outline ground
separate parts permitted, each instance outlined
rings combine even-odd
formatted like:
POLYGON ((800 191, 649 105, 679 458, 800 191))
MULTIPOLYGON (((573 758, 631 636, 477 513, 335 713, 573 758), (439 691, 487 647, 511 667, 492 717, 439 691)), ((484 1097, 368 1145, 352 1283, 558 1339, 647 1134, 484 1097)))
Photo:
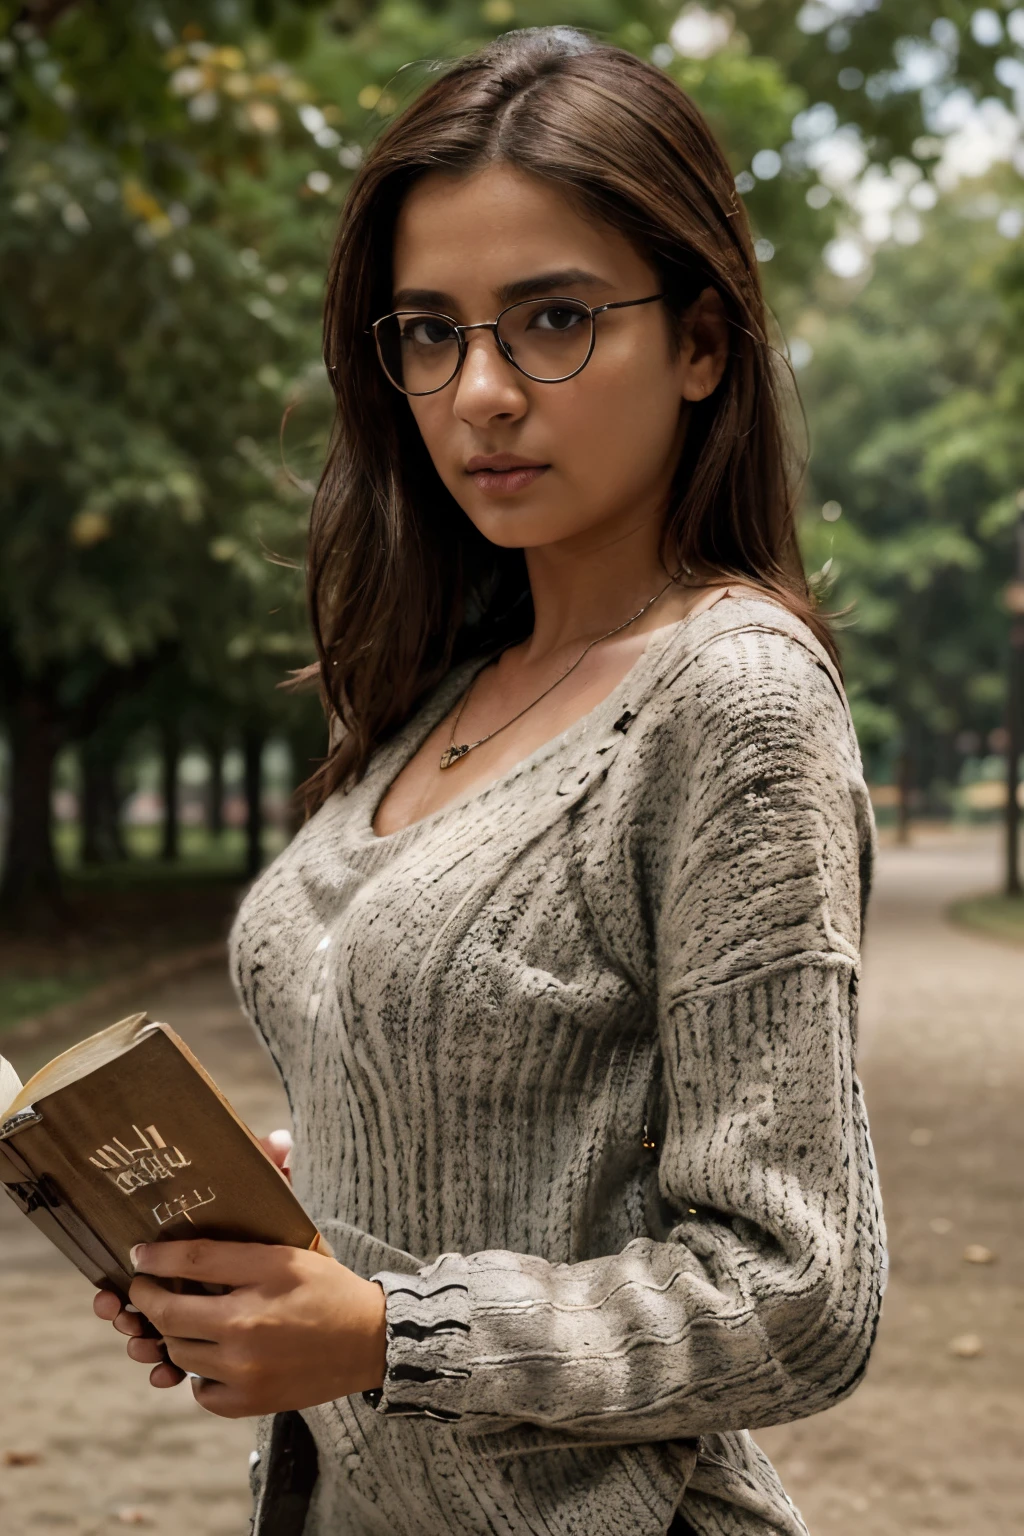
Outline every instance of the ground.
POLYGON ((1024 1193, 1024 949, 951 926, 942 915, 951 901, 998 885, 996 837, 953 833, 910 848, 883 850, 865 946, 860 1062, 882 1182, 892 1267, 879 1337, 865 1383, 845 1402, 827 1414, 758 1435, 816 1536, 914 1536, 920 1532, 956 1532, 963 1536, 1016 1536, 1024 1526, 1024 1311, 1022 1197, 1024 1193), (973 1264, 963 1257, 969 1248, 989 1250, 993 1262, 973 1264))
POLYGON ((64 923, 58 931, 29 935, 8 924, 0 932, 0 1051, 4 1031, 27 1016, 45 1017, 52 1026, 54 1013, 76 1015, 81 999, 104 986, 110 1006, 128 994, 138 972, 172 957, 215 947, 227 933, 242 886, 224 870, 207 870, 194 858, 180 868, 162 866, 155 860, 81 872, 64 878, 64 923))
MULTIPOLYGON (((1022 1195, 1024 1191, 1024 1019, 1024 950, 946 922, 948 904, 997 885, 997 843, 990 834, 948 833, 882 852, 865 949, 860 1063, 882 1179, 891 1248, 891 1276, 880 1333, 866 1381, 849 1400, 825 1415, 759 1432, 815 1536, 913 1536, 927 1532, 1014 1536, 1024 1527, 1024 1313, 1022 1195)), ((31 1536, 51 1528, 88 1536, 136 1524, 162 1536, 243 1536, 248 1528, 247 1462, 253 1425, 217 1419, 197 1407, 187 1384, 163 1392, 148 1387, 148 1370, 127 1360, 122 1340, 92 1314, 88 1287, 6 1202, 0 1208, 0 1527, 7 1536, 31 1536)), ((220 967, 208 967, 136 1001, 180 1030, 258 1134, 288 1123, 285 1101, 267 1054, 238 1015, 220 967)), ((23 1077, 70 1041, 52 1037, 10 1053, 23 1077)), ((80 1021, 79 1033, 110 1021, 102 1017, 80 1021)))

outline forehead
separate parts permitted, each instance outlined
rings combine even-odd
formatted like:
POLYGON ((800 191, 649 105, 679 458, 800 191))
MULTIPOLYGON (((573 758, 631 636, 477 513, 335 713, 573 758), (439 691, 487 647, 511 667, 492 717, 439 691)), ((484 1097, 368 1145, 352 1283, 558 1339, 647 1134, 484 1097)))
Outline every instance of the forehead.
POLYGON ((467 175, 430 172, 414 185, 405 198, 396 223, 393 253, 393 289, 430 289, 468 297, 497 291, 506 285, 548 270, 578 268, 597 274, 610 286, 633 282, 651 270, 628 240, 610 225, 588 217, 554 184, 501 163, 467 175))

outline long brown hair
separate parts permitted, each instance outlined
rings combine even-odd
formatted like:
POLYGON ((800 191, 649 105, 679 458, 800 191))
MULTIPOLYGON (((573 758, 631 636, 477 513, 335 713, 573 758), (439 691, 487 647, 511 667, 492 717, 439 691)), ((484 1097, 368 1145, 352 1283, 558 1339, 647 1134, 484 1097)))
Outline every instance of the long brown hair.
POLYGON ((308 809, 361 777, 374 748, 404 721, 455 660, 528 634, 533 611, 523 552, 500 549, 483 539, 446 490, 429 459, 405 399, 386 381, 365 328, 391 306, 392 239, 399 206, 414 181, 429 171, 467 172, 499 160, 560 185, 579 207, 625 233, 657 271, 674 323, 703 286, 714 286, 722 297, 730 327, 730 354, 723 381, 708 399, 694 405, 664 530, 663 559, 672 571, 687 565, 726 579, 743 577, 769 591, 806 622, 835 658, 835 645, 809 594, 797 546, 794 518, 797 483, 777 352, 770 346, 752 236, 727 162, 696 105, 663 73, 629 53, 564 26, 512 31, 448 68, 377 138, 349 192, 331 264, 324 324, 325 356, 338 403, 329 454, 313 505, 307 567, 310 611, 325 702, 342 723, 328 756, 305 787, 308 809))

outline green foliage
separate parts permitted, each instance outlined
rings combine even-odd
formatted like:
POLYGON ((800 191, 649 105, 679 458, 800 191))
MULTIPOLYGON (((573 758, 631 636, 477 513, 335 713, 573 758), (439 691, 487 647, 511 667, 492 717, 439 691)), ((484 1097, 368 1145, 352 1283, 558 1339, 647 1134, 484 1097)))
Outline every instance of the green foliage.
MULTIPOLYGON (((64 739, 105 726, 108 736, 184 712, 195 729, 256 720, 292 730, 311 717, 273 685, 309 657, 300 574, 303 528, 332 404, 319 355, 319 312, 333 226, 354 166, 375 132, 429 80, 435 66, 510 27, 551 22, 549 0, 37 0, 32 8, 0 0, 0 625, 0 708, 11 722, 33 697, 64 739)), ((820 252, 844 218, 842 196, 820 186, 813 144, 836 126, 878 165, 902 155, 929 173, 937 151, 929 114, 951 90, 1010 99, 999 50, 972 41, 969 3, 917 0, 896 5, 704 0, 727 24, 728 40, 704 58, 681 57, 666 43, 679 11, 674 0, 572 0, 556 14, 660 63, 699 101, 725 145, 755 227, 771 299, 782 320, 816 347, 805 383, 816 450, 812 499, 842 502, 840 522, 809 521, 812 563, 834 556, 835 598, 857 604, 847 640, 850 682, 866 744, 880 751, 905 732, 987 728, 998 718, 1003 617, 998 605, 1022 470, 1014 429, 1024 394, 1024 258, 1010 259, 988 224, 940 209, 919 247, 882 252, 875 277, 851 305, 844 286, 821 276, 820 252)))
POLYGON ((1001 722, 1007 621, 1001 594, 1014 569, 1013 533, 1021 509, 1017 490, 1024 482, 1024 446, 1019 429, 1016 349, 1000 291, 1012 283, 1018 262, 1007 262, 1007 243, 988 222, 971 217, 975 194, 963 194, 938 210, 925 240, 912 249, 882 253, 873 278, 843 314, 806 314, 802 325, 816 349, 803 381, 812 406, 814 441, 811 494, 817 505, 836 502, 843 510, 837 522, 809 516, 804 543, 814 564, 829 560, 829 603, 854 606, 843 640, 862 740, 872 752, 902 744, 915 752, 921 769, 934 762, 942 744, 965 730, 984 735, 1001 722))
MULTIPOLYGON (((6 647, 30 673, 102 661, 121 668, 165 642, 176 643, 191 670, 213 682, 218 670, 235 699, 269 689, 269 676, 230 666, 253 652, 251 634, 260 616, 263 648, 278 669, 305 658, 298 575, 264 559, 260 544, 297 556, 308 496, 295 490, 273 452, 285 404, 308 393, 326 248, 320 199, 307 182, 324 158, 300 120, 310 89, 281 64, 268 69, 262 86, 253 65, 245 98, 235 94, 250 58, 235 45, 191 56, 181 47, 150 61, 151 102, 139 105, 135 80, 114 134, 105 109, 112 83, 100 53, 82 47, 82 14, 67 13, 57 31, 60 48, 25 48, 27 66, 13 71, 12 94, 25 116, 0 167, 0 306, 8 343, 0 359, 0 504, 4 506, 0 601, 6 647), (62 98, 69 114, 62 136, 46 138, 51 122, 23 81, 59 59, 100 98, 82 115, 79 88, 62 98), (176 71, 203 71, 201 90, 214 98, 221 127, 214 135, 188 115, 176 71), (155 174, 145 182, 133 171, 141 153, 155 174)), ((140 26, 128 55, 148 57, 140 26)), ((125 10, 105 30, 125 33, 125 10)), ((267 48, 256 40, 257 64, 267 48)))
MULTIPOLYGON (((809 101, 833 106, 840 123, 855 123, 871 147, 873 158, 887 164, 894 156, 915 154, 915 141, 932 136, 928 113, 948 90, 963 89, 975 99, 994 97, 1012 105, 1013 92, 995 66, 1007 49, 975 42, 969 24, 978 7, 973 0, 899 0, 898 4, 869 0, 813 0, 805 5, 788 0, 731 0, 730 6, 707 0, 707 9, 733 14, 755 53, 773 58, 784 76, 800 88, 809 101)), ((924 143, 916 154, 925 164, 934 157, 934 149, 924 143)))

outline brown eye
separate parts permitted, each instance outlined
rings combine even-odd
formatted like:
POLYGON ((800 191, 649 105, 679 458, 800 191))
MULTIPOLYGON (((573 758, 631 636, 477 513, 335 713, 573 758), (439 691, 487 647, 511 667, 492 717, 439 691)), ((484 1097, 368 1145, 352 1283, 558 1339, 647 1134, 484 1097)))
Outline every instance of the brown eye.
POLYGON ((403 341, 426 347, 444 345, 455 340, 455 331, 449 323, 437 317, 426 315, 412 318, 404 323, 402 333, 403 341))
POLYGON ((531 328, 558 332, 565 332, 581 324, 585 317, 584 311, 562 305, 550 305, 536 310, 530 321, 531 328))

